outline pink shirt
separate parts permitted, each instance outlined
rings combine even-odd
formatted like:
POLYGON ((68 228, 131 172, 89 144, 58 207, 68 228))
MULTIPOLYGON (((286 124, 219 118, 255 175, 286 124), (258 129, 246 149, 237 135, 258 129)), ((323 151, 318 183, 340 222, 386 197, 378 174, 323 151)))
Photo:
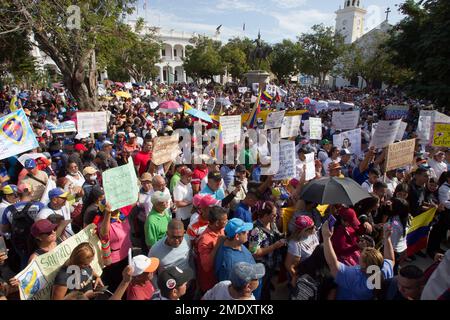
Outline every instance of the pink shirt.
POLYGON ((110 232, 109 231, 111 254, 111 260, 113 264, 127 258, 128 256, 128 251, 132 246, 130 236, 131 230, 129 222, 127 217, 123 222, 115 222, 111 223, 110 232))

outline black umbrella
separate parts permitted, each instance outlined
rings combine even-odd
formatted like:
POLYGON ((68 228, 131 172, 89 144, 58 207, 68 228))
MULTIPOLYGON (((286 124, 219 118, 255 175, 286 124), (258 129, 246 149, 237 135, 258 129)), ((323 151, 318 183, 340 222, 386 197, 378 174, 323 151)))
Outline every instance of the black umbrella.
POLYGON ((349 178, 326 177, 320 179, 314 180, 305 185, 300 195, 301 199, 320 204, 339 204, 354 205, 363 199, 370 197, 371 195, 366 191, 357 183, 353 180, 349 178))

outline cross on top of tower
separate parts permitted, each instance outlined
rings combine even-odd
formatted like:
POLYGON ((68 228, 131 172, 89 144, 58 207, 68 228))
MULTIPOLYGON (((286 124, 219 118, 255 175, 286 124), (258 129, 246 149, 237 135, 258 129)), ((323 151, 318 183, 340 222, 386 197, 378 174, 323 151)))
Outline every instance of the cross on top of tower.
POLYGON ((388 7, 385 12, 386 14, 386 21, 388 21, 389 14, 391 11, 389 7, 388 7))

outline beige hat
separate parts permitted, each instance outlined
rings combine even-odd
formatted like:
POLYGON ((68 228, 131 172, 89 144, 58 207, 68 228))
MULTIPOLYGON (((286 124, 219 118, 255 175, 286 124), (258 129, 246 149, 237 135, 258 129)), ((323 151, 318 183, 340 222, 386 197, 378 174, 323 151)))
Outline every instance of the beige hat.
POLYGON ((96 173, 98 171, 94 168, 89 166, 83 169, 83 175, 87 175, 87 174, 91 175, 96 173))
POLYGON ((146 172, 142 174, 140 178, 140 180, 141 182, 146 181, 152 182, 152 178, 153 178, 151 174, 147 172, 146 172))

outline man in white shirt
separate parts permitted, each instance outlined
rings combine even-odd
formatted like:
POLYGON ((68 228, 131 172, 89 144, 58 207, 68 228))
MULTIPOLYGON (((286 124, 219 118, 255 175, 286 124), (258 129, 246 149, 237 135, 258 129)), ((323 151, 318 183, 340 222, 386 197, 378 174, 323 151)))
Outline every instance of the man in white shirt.
POLYGON ((381 173, 378 169, 374 168, 371 168, 368 173, 369 177, 366 181, 365 180, 361 186, 361 187, 370 193, 374 192, 373 191, 373 186, 375 182, 379 181, 380 177, 381 177, 381 173))
POLYGON ((192 209, 193 190, 191 183, 193 173, 191 169, 186 167, 181 170, 180 174, 181 178, 174 188, 173 192, 173 196, 174 202, 177 208, 176 211, 176 219, 181 220, 183 223, 186 230, 190 220, 192 209))
POLYGON ((427 160, 428 165, 434 170, 437 180, 441 175, 442 173, 447 171, 447 165, 444 160, 445 160, 445 153, 441 151, 439 151, 432 157, 434 158, 427 160))
MULTIPOLYGON (((66 220, 71 220, 71 208, 67 200, 69 192, 65 192, 60 188, 54 188, 48 192, 49 199, 50 201, 47 206, 40 211, 36 217, 36 221, 46 219, 51 215, 54 214, 61 216, 66 220)), ((63 234, 63 238, 68 238, 74 235, 70 222, 66 227, 63 234)))

